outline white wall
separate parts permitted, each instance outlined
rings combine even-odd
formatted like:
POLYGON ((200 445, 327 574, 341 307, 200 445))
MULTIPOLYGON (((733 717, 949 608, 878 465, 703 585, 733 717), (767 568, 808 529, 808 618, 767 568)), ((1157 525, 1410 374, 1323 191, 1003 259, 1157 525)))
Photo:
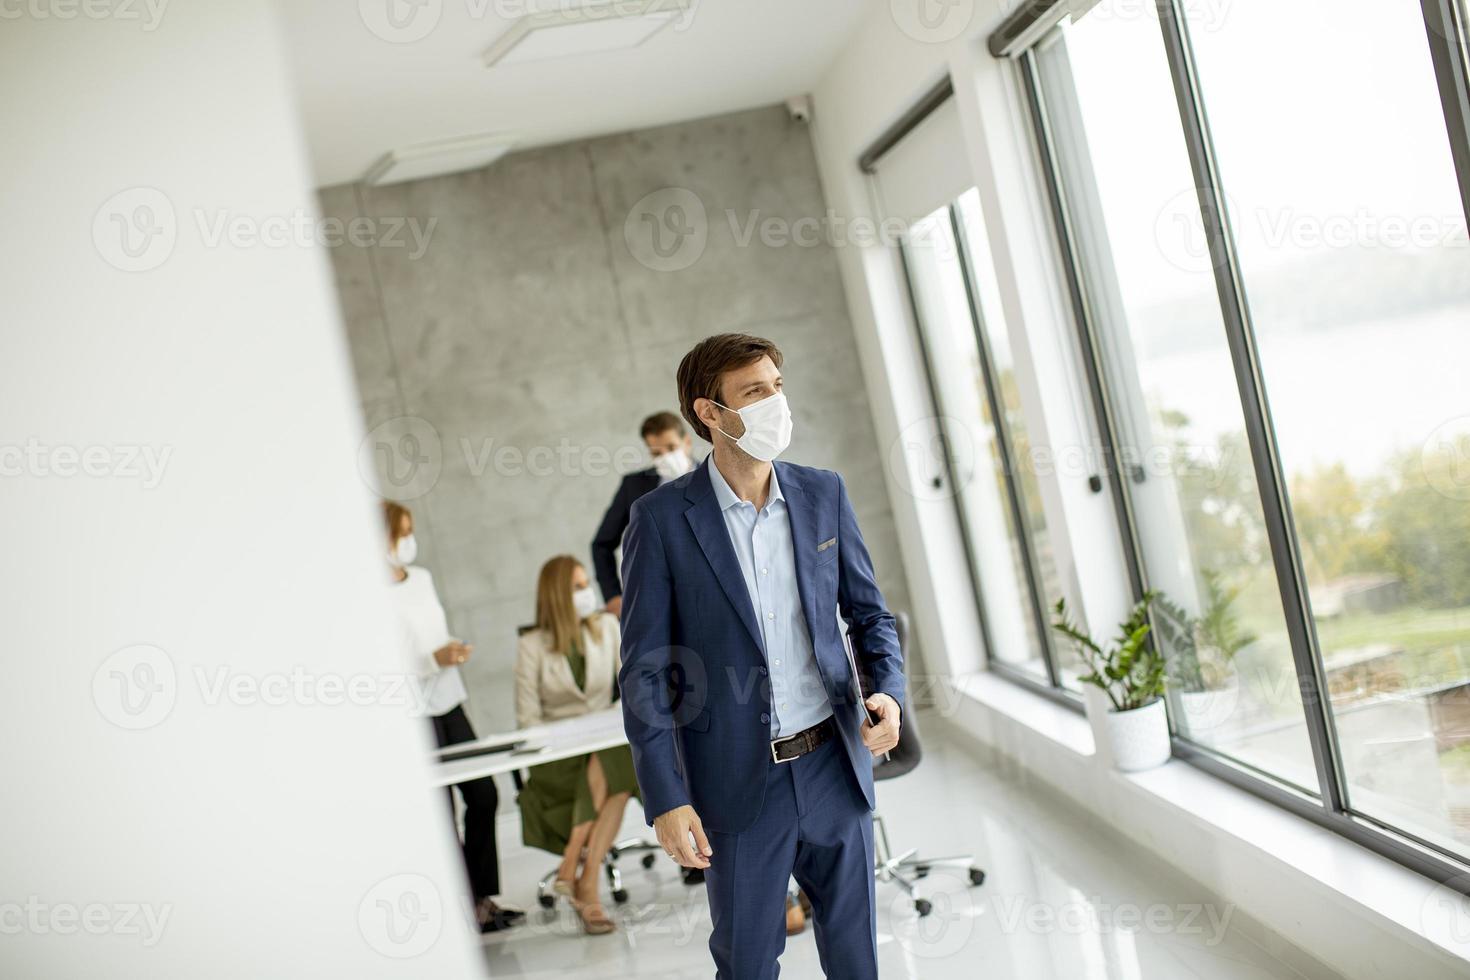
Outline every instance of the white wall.
POLYGON ((94 20, 102 5, 12 5, 0 36, 3 216, 0 276, 0 498, 6 560, 0 562, 4 829, 0 844, 0 973, 20 977, 480 975, 480 960, 459 902, 463 876, 452 850, 443 797, 424 787, 427 729, 400 705, 328 706, 355 677, 356 696, 389 701, 400 669, 381 642, 378 527, 354 465, 360 426, 324 256, 311 246, 249 244, 250 230, 306 218, 313 204, 271 8, 260 0, 166 5, 157 21, 143 3, 94 20), (195 214, 240 217, 236 244, 209 244, 195 214), (250 687, 284 681, 266 704, 250 687), (118 219, 130 228, 137 255, 125 253, 118 219), (416 900, 423 915, 412 930, 403 915, 416 900), (217 680, 239 685, 210 704, 217 680))
MULTIPOLYGON (((980 283, 1005 319, 1032 445, 1050 448, 1058 460, 1096 453, 1098 435, 1086 403, 1071 321, 1052 263, 1053 246, 1019 96, 1009 64, 995 60, 984 48, 984 37, 1011 6, 999 0, 947 5, 936 21, 918 18, 919 4, 883 4, 876 8, 816 87, 814 133, 826 196, 837 213, 879 219, 870 182, 855 165, 859 154, 946 72, 954 79, 965 153, 980 195, 994 270, 980 269, 980 283)), ((922 367, 901 272, 890 249, 840 249, 850 309, 869 386, 881 445, 924 432, 934 409, 922 382, 922 367)), ((952 502, 910 490, 922 482, 890 466, 890 489, 919 627, 926 649, 946 651, 956 673, 978 666, 974 604, 952 502)), ((1109 489, 1093 494, 1082 471, 1069 469, 1058 478, 1039 479, 1051 539, 1076 545, 1056 548, 1060 575, 1071 603, 1090 622, 1116 622, 1131 600, 1109 489)))

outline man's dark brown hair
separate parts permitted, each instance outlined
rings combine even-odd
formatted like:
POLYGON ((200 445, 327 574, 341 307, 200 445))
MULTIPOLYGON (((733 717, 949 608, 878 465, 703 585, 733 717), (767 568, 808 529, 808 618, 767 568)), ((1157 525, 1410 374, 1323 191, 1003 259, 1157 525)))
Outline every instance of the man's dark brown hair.
POLYGON ((709 429, 696 415, 693 407, 696 399, 703 397, 723 403, 723 398, 719 388, 720 378, 725 373, 745 366, 767 356, 778 369, 782 364, 782 354, 775 344, 766 339, 749 335, 729 333, 712 336, 703 340, 683 357, 677 373, 677 384, 681 414, 698 436, 707 441, 713 441, 709 429))
POLYGON ((660 411, 649 416, 643 421, 640 431, 640 436, 644 439, 673 430, 682 436, 685 431, 683 422, 678 415, 668 411, 660 411))

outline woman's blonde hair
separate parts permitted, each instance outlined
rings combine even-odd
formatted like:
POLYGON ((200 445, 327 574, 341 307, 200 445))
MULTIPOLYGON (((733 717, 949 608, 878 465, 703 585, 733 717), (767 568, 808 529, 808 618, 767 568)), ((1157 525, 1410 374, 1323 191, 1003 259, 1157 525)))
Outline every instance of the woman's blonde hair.
POLYGON ((412 523, 412 515, 408 508, 395 501, 382 500, 382 510, 390 543, 396 544, 401 535, 405 521, 412 523))
POLYGON ((600 641, 603 627, 602 618, 597 612, 579 622, 572 600, 574 572, 583 567, 579 561, 570 555, 559 555, 549 560, 542 566, 538 578, 535 625, 546 633, 550 640, 550 650, 567 655, 579 638, 584 627, 600 641))

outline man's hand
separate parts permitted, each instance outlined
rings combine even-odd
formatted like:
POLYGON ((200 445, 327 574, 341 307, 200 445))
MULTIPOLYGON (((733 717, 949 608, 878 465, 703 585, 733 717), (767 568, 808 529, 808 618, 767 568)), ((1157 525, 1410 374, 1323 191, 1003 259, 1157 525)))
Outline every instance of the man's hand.
POLYGON ((434 652, 434 658, 440 667, 448 667, 461 664, 468 660, 473 650, 473 646, 454 640, 434 652))
POLYGON ((862 725, 862 735, 864 743, 875 756, 889 753, 898 744, 900 729, 900 709, 898 704, 889 694, 877 693, 870 696, 865 703, 866 707, 877 713, 880 721, 876 726, 865 718, 862 725))
POLYGON ((619 595, 607 600, 605 607, 605 611, 616 617, 620 617, 622 602, 622 597, 619 595))
POLYGON ((703 829, 701 820, 691 806, 684 805, 657 816, 654 821, 654 827, 659 841, 665 852, 684 867, 705 869, 710 866, 709 858, 713 853, 703 829))

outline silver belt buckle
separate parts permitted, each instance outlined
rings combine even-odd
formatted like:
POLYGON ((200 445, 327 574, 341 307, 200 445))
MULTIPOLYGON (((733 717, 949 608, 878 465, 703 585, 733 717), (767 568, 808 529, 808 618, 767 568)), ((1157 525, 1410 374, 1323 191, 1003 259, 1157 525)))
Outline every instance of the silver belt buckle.
POLYGON ((771 755, 774 763, 779 764, 788 763, 794 760, 795 757, 785 759, 779 758, 777 747, 781 744, 790 742, 799 737, 800 733, 796 735, 788 736, 776 739, 770 742, 771 755))

